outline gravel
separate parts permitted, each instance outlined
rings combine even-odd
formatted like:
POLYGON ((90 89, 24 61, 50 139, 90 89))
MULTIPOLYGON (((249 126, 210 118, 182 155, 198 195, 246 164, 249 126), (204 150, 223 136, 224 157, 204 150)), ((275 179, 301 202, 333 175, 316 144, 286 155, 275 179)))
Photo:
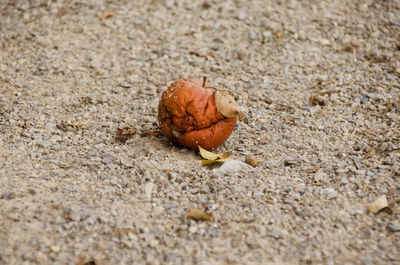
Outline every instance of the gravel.
POLYGON ((400 1, 241 1, 237 0, 183 1, 21 1, 0 2, 0 264, 180 264, 399 264, 400 174, 400 1), (230 151, 234 160, 244 161, 248 156, 261 162, 252 169, 243 168, 234 172, 215 173, 216 166, 202 166, 199 155, 187 149, 171 145, 166 138, 158 135, 157 106, 162 91, 179 78, 203 78, 217 86, 230 89, 246 116, 218 152, 230 151), (214 216, 211 222, 194 221, 186 217, 187 210, 200 208, 214 216), (383 195, 387 196, 388 206, 374 214, 367 211, 367 205, 383 195), (123 143, 115 139, 117 128, 133 127, 131 137, 123 143))

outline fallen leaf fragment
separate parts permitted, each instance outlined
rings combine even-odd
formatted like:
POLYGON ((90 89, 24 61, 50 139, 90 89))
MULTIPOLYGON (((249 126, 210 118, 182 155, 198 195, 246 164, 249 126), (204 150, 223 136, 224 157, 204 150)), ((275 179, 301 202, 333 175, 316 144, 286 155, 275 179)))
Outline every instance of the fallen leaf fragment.
POLYGON ((106 19, 110 18, 114 16, 114 12, 107 10, 106 10, 103 12, 102 19, 106 19))
POLYGON ((222 163, 227 161, 231 159, 232 158, 228 157, 226 158, 213 160, 209 160, 203 159, 202 161, 202 165, 205 165, 217 163, 222 163))
POLYGON ((226 117, 229 118, 235 117, 237 115, 239 116, 239 120, 243 119, 245 114, 244 113, 240 108, 233 97, 228 91, 224 90, 217 90, 215 94, 215 104, 218 111, 226 117))
POLYGON ((325 101, 322 97, 318 96, 314 96, 316 95, 310 97, 310 101, 312 105, 318 105, 322 106, 325 105, 325 101))
POLYGON ((59 166, 61 168, 68 169, 72 167, 72 165, 67 163, 60 163, 59 166))
POLYGON ((212 214, 207 213, 203 210, 199 209, 194 208, 196 209, 190 209, 187 213, 187 218, 192 219, 198 221, 212 221, 213 219, 213 218, 212 214))
POLYGON ((245 158, 245 162, 253 167, 257 166, 260 162, 259 160, 258 162, 258 160, 248 156, 245 158))
POLYGON ((230 158, 230 153, 229 151, 219 154, 214 153, 206 150, 203 148, 199 146, 198 146, 200 154, 204 159, 202 161, 202 165, 216 163, 221 162, 225 162, 232 158, 230 158))
POLYGON ((373 202, 368 204, 367 207, 368 211, 372 213, 377 213, 381 210, 389 206, 387 200, 386 195, 381 195, 373 202))
POLYGON ((139 234, 139 231, 137 229, 127 228, 122 228, 124 229, 120 229, 119 231, 121 234, 128 235, 131 233, 132 234, 139 234))
POLYGON ((230 157, 230 153, 229 151, 219 154, 214 153, 206 150, 203 148, 199 146, 198 145, 200 154, 204 159, 209 160, 215 160, 222 159, 230 157))
POLYGON ((129 139, 133 137, 136 132, 136 129, 133 127, 126 127, 122 128, 117 128, 115 139, 120 142, 124 143, 129 139))
POLYGON ((89 125, 87 124, 89 123, 80 120, 70 123, 70 125, 76 127, 81 127, 89 125))

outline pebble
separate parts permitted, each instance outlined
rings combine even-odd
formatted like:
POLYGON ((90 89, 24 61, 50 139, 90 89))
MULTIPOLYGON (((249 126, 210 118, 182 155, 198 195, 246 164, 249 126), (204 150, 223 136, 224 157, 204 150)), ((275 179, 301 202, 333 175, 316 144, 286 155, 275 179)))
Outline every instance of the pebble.
POLYGON ((81 217, 80 211, 79 207, 75 206, 73 206, 69 208, 66 213, 68 218, 73 221, 80 221, 81 217))
POLYGON ((192 226, 189 228, 189 232, 193 234, 197 232, 197 230, 198 230, 196 226, 192 226))
POLYGON ((124 81, 120 83, 119 82, 119 86, 123 87, 124 88, 131 88, 132 86, 132 84, 128 82, 124 81))
POLYGON ((131 40, 135 40, 137 37, 138 36, 134 33, 130 33, 128 36, 129 39, 131 40))
POLYGON ((395 221, 393 222, 388 224, 387 226, 387 230, 391 232, 399 232, 400 230, 400 221, 395 221))
POLYGON ((149 182, 145 184, 144 189, 145 196, 149 201, 151 198, 152 192, 154 185, 152 182, 149 182))
POLYGON ((54 253, 58 253, 61 249, 62 248, 58 245, 54 245, 50 247, 50 250, 54 252, 54 253))
POLYGON ((336 190, 335 190, 331 188, 326 188, 321 191, 321 193, 325 198, 329 200, 333 199, 337 197, 337 193, 336 190))
POLYGON ((214 169, 214 172, 219 173, 231 173, 235 172, 252 170, 253 168, 253 167, 241 161, 233 159, 231 159, 221 164, 223 165, 216 169, 214 169))
POLYGON ((154 239, 149 242, 149 246, 154 248, 158 246, 159 242, 157 239, 154 239))
POLYGON ((8 192, 10 193, 6 193, 1 196, 1 198, 8 200, 11 200, 15 198, 16 197, 16 193, 14 192, 8 192))

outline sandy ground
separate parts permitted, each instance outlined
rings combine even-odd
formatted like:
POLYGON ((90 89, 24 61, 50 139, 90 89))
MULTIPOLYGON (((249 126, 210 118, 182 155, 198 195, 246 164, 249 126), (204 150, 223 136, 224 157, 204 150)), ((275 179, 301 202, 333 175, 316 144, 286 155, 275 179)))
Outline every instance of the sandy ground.
POLYGON ((174 1, 149 0, 133 1, 14 1, 0 0, 0 264, 352 264, 400 264, 400 258, 400 2, 396 0, 376 1, 242 1, 238 0, 174 1), (201 165, 199 155, 187 149, 173 146, 163 137, 157 134, 157 104, 162 92, 172 82, 185 77, 201 79, 205 74, 211 84, 230 89, 246 114, 226 143, 216 151, 231 151, 232 158, 243 161, 247 155, 261 161, 254 169, 222 173, 201 165), (203 209, 215 217, 211 222, 189 220, 185 212, 194 208, 203 209), (389 206, 376 214, 367 211, 366 205, 382 195, 386 196, 389 206), (137 131, 124 144, 115 140, 116 129, 129 126, 137 131))

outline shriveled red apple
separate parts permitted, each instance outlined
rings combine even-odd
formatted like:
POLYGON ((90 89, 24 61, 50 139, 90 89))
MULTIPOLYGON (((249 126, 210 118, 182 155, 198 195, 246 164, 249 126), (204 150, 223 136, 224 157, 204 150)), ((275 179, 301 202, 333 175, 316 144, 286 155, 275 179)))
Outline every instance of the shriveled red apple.
POLYGON ((231 94, 226 90, 208 85, 205 77, 203 81, 190 79, 183 79, 176 82, 167 88, 162 95, 158 109, 158 120, 163 134, 168 137, 174 143, 185 146, 197 151, 199 146, 207 150, 211 150, 216 148, 226 141, 234 129, 238 116, 241 121, 244 115, 231 94))

